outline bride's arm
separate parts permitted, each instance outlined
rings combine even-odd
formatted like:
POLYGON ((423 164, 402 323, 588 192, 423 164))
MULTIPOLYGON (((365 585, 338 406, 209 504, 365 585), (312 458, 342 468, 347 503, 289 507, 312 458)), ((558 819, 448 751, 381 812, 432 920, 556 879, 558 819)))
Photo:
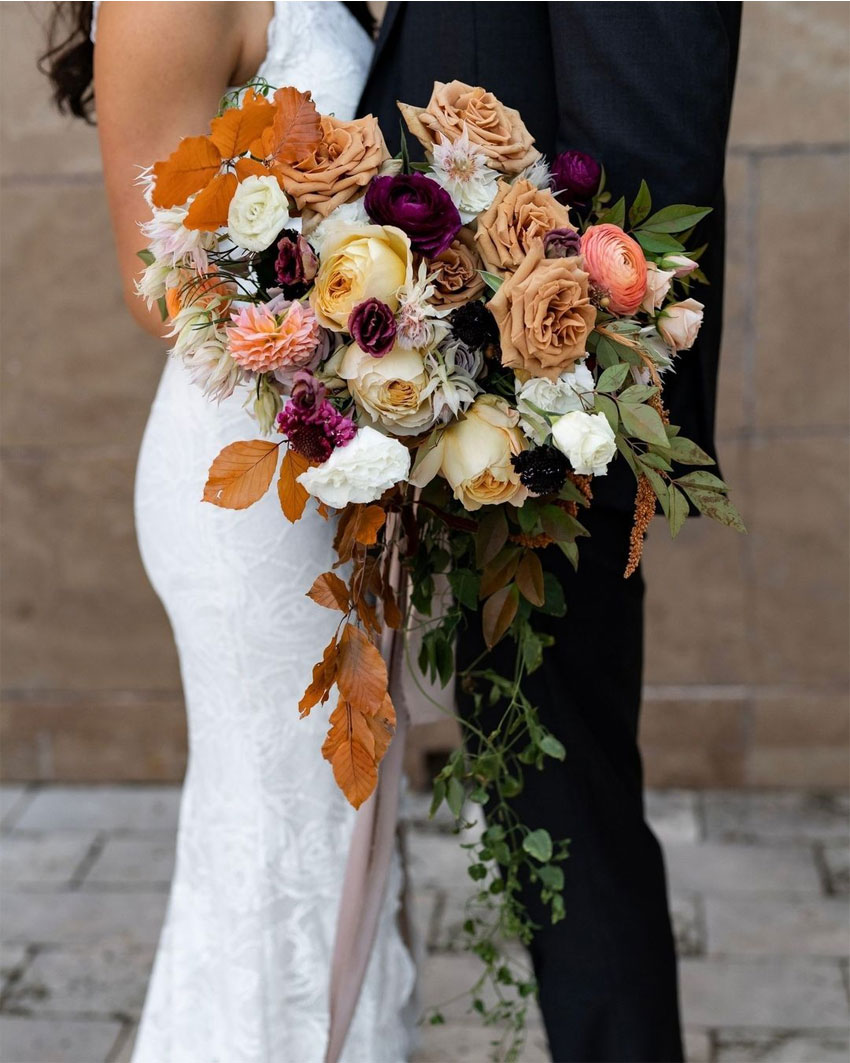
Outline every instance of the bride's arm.
POLYGON ((161 337, 165 330, 156 306, 150 312, 133 288, 143 265, 136 253, 145 245, 137 224, 150 214, 136 179, 139 167, 167 157, 182 137, 205 132, 227 87, 251 78, 263 56, 270 5, 265 3, 109 2, 99 8, 95 54, 95 100, 107 196, 115 236, 125 298, 135 319, 150 332, 161 337))

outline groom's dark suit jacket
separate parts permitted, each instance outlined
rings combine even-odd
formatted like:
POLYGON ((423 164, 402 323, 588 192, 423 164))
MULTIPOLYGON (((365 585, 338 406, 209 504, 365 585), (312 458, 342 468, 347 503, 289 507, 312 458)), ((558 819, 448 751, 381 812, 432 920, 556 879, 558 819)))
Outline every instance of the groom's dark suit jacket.
MULTIPOLYGON (((707 306, 698 346, 680 356, 675 374, 668 377, 664 392, 673 423, 680 424, 683 433, 714 455, 714 421, 722 307, 724 243, 723 168, 740 24, 740 4, 706 2, 554 3, 389 2, 359 112, 378 116, 392 152, 399 148, 399 118, 395 100, 425 106, 435 81, 459 80, 486 87, 507 105, 519 109, 539 148, 550 159, 567 148, 585 151, 603 161, 614 196, 634 197, 642 177, 648 182, 657 208, 676 201, 714 207, 695 238, 710 245, 701 263, 712 284, 692 292, 707 306)), ((631 508, 635 480, 622 460, 614 462, 607 478, 594 481, 595 502, 619 509, 631 508)))

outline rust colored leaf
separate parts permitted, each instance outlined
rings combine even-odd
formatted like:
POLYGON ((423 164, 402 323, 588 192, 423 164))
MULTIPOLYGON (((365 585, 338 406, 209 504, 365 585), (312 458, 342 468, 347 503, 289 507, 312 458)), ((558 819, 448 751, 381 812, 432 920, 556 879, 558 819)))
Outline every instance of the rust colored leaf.
POLYGON ((372 631, 376 636, 380 634, 381 630, 381 626, 374 606, 367 598, 360 596, 355 603, 356 612, 358 617, 363 624, 365 628, 372 631))
POLYGON ((403 620, 402 614, 398 604, 395 592, 392 586, 385 584, 383 588, 382 598, 383 606, 383 615, 385 624, 390 628, 396 630, 401 628, 403 620))
POLYGON ((229 207, 238 183, 234 173, 216 174, 208 185, 194 199, 183 223, 186 228, 195 230, 212 231, 227 225, 229 207))
POLYGON ((544 578, 542 564, 537 554, 532 551, 527 551, 520 562, 516 574, 516 584, 523 595, 532 605, 543 606, 545 597, 544 590, 544 578))
POLYGON ((486 600, 482 612, 482 623, 485 642, 488 648, 492 648, 505 634, 509 628, 516 614, 519 601, 519 596, 516 585, 512 584, 497 591, 486 600))
POLYGON ((350 606, 348 589, 342 579, 333 572, 326 572, 317 577, 307 595, 316 603, 326 608, 339 610, 344 613, 348 613, 350 606))
POLYGON ((374 545, 377 541, 377 534, 386 521, 386 512, 379 506, 375 505, 359 506, 352 534, 356 541, 364 545, 374 545))
POLYGON ((340 639, 339 660, 336 682, 341 694, 357 710, 374 715, 381 707, 388 690, 388 677, 385 663, 378 650, 365 633, 352 624, 347 624, 340 639))
POLYGON ((178 147, 166 160, 156 163, 153 168, 155 182, 151 199, 156 207, 166 208, 182 204, 193 194, 206 187, 218 172, 221 164, 221 154, 208 136, 185 137, 178 147))
POLYGON ((267 166, 263 163, 251 158, 244 157, 237 160, 235 167, 236 176, 240 184, 247 176, 270 176, 271 172, 267 166))
POLYGON ((228 109, 225 113, 212 121, 210 139, 220 152, 222 159, 229 159, 243 154, 275 119, 275 107, 263 97, 250 90, 245 94, 241 107, 228 109))
POLYGON ((322 748, 322 756, 330 762, 337 783, 351 805, 358 809, 374 790, 377 782, 377 770, 375 737, 364 716, 341 697, 330 718, 331 726, 322 748))
POLYGON ((479 594, 481 598, 487 598, 512 580, 517 570, 519 562, 520 550, 513 548, 506 548, 491 561, 483 569, 479 594))
POLYGON ((319 113, 309 92, 301 92, 294 87, 288 86, 277 90, 274 96, 275 106, 275 114, 272 129, 273 138, 270 152, 278 161, 286 163, 296 163, 304 159, 319 147, 322 137, 319 113))
POLYGON ((301 455, 288 448, 285 453, 281 465, 280 475, 278 481, 278 494, 281 507, 286 518, 293 523, 299 520, 303 514, 309 495, 306 489, 297 482, 297 477, 307 470, 309 466, 309 461, 301 455))
POLYGON ((364 720, 373 737, 374 743, 374 757, 376 764, 380 763, 386 753, 395 731, 396 719, 395 709, 388 694, 380 711, 374 716, 364 716, 364 720))
POLYGON ((314 665, 311 683, 305 691, 299 703, 299 711, 302 718, 309 714, 310 710, 319 702, 323 703, 328 699, 331 687, 335 683, 338 660, 338 645, 335 638, 325 648, 322 660, 314 665))
POLYGON ((271 482, 277 462, 278 444, 263 440, 237 441, 224 448, 216 458, 210 468, 202 499, 224 508, 235 509, 246 509, 265 494, 271 482))

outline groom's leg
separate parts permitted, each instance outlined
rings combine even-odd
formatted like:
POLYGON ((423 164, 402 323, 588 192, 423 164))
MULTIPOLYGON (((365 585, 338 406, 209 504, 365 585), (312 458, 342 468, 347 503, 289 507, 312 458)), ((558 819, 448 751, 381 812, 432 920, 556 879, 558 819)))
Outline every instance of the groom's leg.
MULTIPOLYGON (((642 671, 643 587, 640 573, 624 581, 631 517, 592 508, 582 519, 593 535, 581 541, 579 572, 575 574, 558 550, 548 549, 543 564, 555 569, 564 586, 569 610, 563 619, 539 618, 557 641, 544 655, 544 665, 526 680, 525 688, 538 707, 543 723, 565 744, 566 761, 549 761, 542 772, 526 768, 524 789, 514 805, 530 828, 545 827, 554 838, 570 837, 570 856, 564 865, 566 918, 553 927, 529 890, 527 902, 539 927, 531 949, 551 1051, 555 1063, 675 1063, 682 1059, 674 946, 669 917, 664 867, 660 847, 643 818, 641 762, 636 742, 642 671)), ((477 650, 479 618, 473 617, 459 648, 459 665, 477 650)), ((462 711, 470 707, 461 695, 462 711)))

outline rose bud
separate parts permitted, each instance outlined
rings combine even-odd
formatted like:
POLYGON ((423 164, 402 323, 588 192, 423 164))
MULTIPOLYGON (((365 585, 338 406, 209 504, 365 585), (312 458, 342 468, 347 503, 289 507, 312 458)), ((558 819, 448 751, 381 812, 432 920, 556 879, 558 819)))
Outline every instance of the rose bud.
POLYGON ((702 323, 704 307, 699 301, 691 298, 669 305, 659 313, 657 324, 658 329, 666 343, 675 351, 688 350, 693 346, 702 323))
POLYGON ((419 173, 377 177, 372 180, 364 198, 364 206, 369 217, 377 224, 398 227, 409 237, 411 248, 427 257, 434 257, 445 251, 457 235, 462 224, 458 210, 447 191, 435 181, 419 173))
POLYGON ((601 177, 601 166, 591 155, 578 151, 567 151, 557 156, 551 166, 554 190, 563 194, 561 198, 568 203, 574 205, 584 205, 591 199, 598 189, 601 177))
POLYGON ((392 310, 387 304, 376 298, 370 298, 354 307, 348 321, 348 330, 357 345, 364 351, 379 358, 387 354, 393 347, 397 331, 397 324, 392 310))
POLYGON ((688 275, 698 268, 698 263, 682 254, 672 254, 664 256, 660 264, 660 268, 667 270, 674 270, 676 278, 688 275))
POLYGON ((283 230, 277 244, 277 257, 275 261, 275 272, 277 281, 289 298, 297 297, 303 293, 315 277, 318 270, 318 259, 313 249, 304 237, 293 229, 283 230), (300 289, 297 295, 292 289, 300 289))
POLYGON ((548 231, 544 237, 544 250, 546 259, 568 258, 580 254, 580 235, 576 230, 569 228, 559 228, 548 231))

